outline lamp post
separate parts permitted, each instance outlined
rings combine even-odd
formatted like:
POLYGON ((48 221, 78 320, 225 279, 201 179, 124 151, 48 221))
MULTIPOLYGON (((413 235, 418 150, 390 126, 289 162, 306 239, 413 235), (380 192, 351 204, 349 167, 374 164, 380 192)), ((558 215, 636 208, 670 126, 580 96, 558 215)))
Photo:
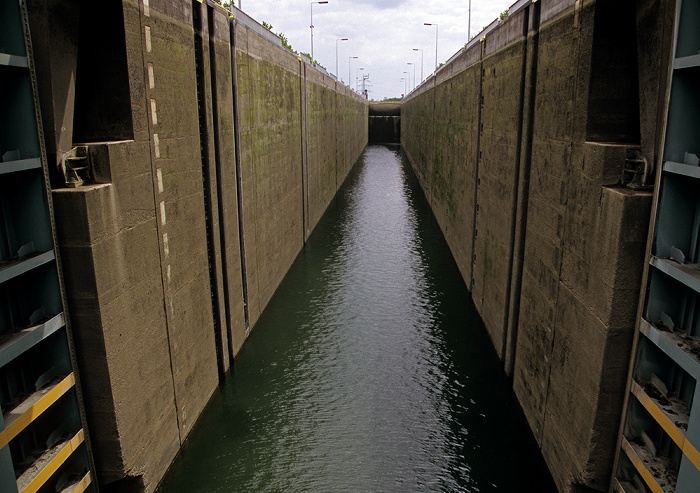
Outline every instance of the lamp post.
POLYGON ((436 40, 435 44, 436 48, 435 57, 435 70, 437 70, 438 66, 438 61, 437 63, 438 57, 438 24, 432 23, 424 23, 424 25, 429 26, 435 26, 436 28, 436 40))
POLYGON ((351 87, 351 61, 352 59, 356 59, 359 57, 355 56, 351 56, 350 58, 349 56, 348 69, 348 86, 351 87))
POLYGON ((341 41, 346 41, 349 39, 347 38, 343 38, 339 39, 336 39, 336 75, 339 79, 338 59, 338 42, 341 41))
POLYGON ((421 53, 421 81, 423 81, 423 49, 413 49, 413 51, 420 51, 421 53))
POLYGON ((471 0, 469 0, 468 5, 468 38, 467 36, 468 43, 471 39, 470 35, 471 17, 471 0))
POLYGON ((407 94, 408 88, 410 88, 410 73, 407 71, 403 71, 404 74, 406 74, 406 80, 408 81, 408 85, 406 91, 407 94))
POLYGON ((402 96, 405 97, 407 91, 406 90, 406 78, 403 77, 399 80, 404 81, 404 92, 402 96))
POLYGON ((413 62, 409 62, 406 64, 411 65, 413 65, 413 87, 415 90, 416 85, 415 74, 415 64, 413 62))
POLYGON ((328 4, 328 0, 324 1, 319 1, 311 2, 310 9, 310 13, 311 13, 310 17, 311 23, 310 22, 311 38, 311 62, 313 65, 313 31, 314 27, 313 22, 313 5, 316 4, 328 4))

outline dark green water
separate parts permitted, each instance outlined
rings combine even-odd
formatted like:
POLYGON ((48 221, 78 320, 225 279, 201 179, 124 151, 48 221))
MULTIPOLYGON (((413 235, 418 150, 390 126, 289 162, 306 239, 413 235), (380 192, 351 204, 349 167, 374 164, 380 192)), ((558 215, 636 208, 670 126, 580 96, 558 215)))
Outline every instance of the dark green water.
POLYGON ((368 146, 283 282, 237 358, 231 375, 206 409, 162 485, 161 492, 349 492, 460 491, 547 492, 555 490, 447 246, 410 169, 397 147, 368 146))

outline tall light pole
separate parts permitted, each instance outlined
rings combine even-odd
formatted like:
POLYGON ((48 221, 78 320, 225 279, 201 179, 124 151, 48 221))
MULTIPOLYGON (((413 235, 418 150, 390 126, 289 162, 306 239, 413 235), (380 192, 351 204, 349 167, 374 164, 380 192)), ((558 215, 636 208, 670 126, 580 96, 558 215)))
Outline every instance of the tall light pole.
POLYGON ((424 25, 429 26, 435 26, 436 28, 436 40, 435 44, 436 48, 435 57, 435 69, 437 72, 438 65, 438 61, 437 63, 438 57, 438 24, 432 23, 424 23, 424 25))
POLYGON ((357 56, 351 56, 350 58, 349 56, 348 69, 348 86, 351 87, 351 61, 352 59, 356 59, 359 57, 357 56))
POLYGON ((310 22, 311 38, 311 63, 313 64, 314 57, 313 56, 313 31, 314 27, 313 22, 313 5, 316 4, 328 4, 328 0, 324 1, 317 1, 311 2, 310 9, 310 13, 311 13, 310 17, 311 23, 310 22))
POLYGON ((467 36, 468 42, 471 40, 470 34, 471 18, 471 0, 469 0, 468 7, 468 38, 467 36))
POLYGON ((358 73, 359 71, 363 71, 365 69, 362 67, 356 69, 356 90, 358 90, 359 86, 359 82, 358 73))
POLYGON ((410 73, 407 71, 403 71, 404 74, 406 74, 406 78, 408 81, 408 89, 407 87, 406 94, 408 90, 409 87, 410 89, 410 73))
POLYGON ((403 77, 399 80, 404 81, 404 92, 402 96, 403 97, 405 97, 406 93, 406 81, 405 83, 406 79, 403 77))
POLYGON ((409 62, 406 64, 411 65, 413 65, 413 87, 415 90, 416 85, 415 72, 415 65, 413 62, 409 62))
POLYGON ((423 49, 413 49, 413 51, 420 51, 421 53, 421 81, 423 81, 423 49))
POLYGON ((340 78, 339 77, 338 60, 338 42, 341 41, 346 41, 349 39, 347 38, 342 38, 340 39, 336 39, 336 77, 340 78))

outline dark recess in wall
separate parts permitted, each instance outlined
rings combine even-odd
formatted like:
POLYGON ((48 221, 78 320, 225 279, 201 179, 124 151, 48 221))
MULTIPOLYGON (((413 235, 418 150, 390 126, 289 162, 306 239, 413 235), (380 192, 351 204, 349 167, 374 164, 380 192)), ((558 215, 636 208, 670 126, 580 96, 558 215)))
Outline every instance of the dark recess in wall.
POLYGON ((78 57, 77 67, 73 137, 73 143, 84 143, 133 139, 133 130, 125 40, 124 19, 121 1, 107 0, 98 2, 82 2, 80 11, 78 57))
POLYGON ((400 143, 400 128, 401 116, 368 116, 368 142, 373 143, 400 143))
POLYGON ((588 106, 587 141, 639 143, 640 138, 639 91, 637 54, 636 9, 634 0, 597 2, 595 10, 594 27, 595 32, 592 57, 591 82, 588 106))
POLYGON ((368 142, 373 143, 400 143, 401 104, 389 102, 370 102, 368 112, 368 142))

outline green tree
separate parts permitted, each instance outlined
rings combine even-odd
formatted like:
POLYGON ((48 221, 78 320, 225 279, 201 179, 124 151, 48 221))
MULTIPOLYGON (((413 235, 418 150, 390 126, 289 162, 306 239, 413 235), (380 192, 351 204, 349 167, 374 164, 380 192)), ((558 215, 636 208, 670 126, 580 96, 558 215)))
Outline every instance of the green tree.
POLYGON ((223 7, 230 10, 232 8, 233 2, 231 1, 214 0, 215 2, 219 4, 223 7))

